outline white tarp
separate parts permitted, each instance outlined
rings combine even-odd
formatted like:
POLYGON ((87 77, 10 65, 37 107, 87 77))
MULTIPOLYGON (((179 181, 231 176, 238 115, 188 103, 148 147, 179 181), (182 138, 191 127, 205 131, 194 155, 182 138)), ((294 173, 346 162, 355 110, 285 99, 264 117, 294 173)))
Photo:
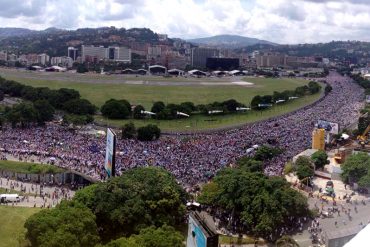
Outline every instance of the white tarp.
POLYGON ((369 224, 363 229, 354 237, 346 244, 345 243, 344 247, 367 247, 369 246, 370 238, 370 224, 369 224))

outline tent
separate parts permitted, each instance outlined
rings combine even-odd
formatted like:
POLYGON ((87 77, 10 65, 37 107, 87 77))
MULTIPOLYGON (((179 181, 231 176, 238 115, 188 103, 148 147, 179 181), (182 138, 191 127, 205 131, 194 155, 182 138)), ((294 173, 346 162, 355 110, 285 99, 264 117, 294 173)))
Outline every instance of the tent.
POLYGON ((344 247, 365 247, 369 246, 370 236, 370 224, 369 224, 363 229, 354 237, 346 244, 345 243, 344 247))

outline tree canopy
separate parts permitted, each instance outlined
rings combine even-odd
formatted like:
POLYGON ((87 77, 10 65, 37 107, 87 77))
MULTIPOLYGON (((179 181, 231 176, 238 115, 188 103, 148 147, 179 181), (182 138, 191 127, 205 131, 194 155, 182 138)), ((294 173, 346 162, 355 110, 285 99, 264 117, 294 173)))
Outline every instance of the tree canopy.
POLYGON ((104 105, 101 107, 101 111, 103 115, 103 116, 107 117, 111 119, 123 119, 128 118, 130 114, 130 110, 127 106, 127 101, 123 100, 119 100, 111 99, 107 101, 106 101, 104 105))
MULTIPOLYGON (((238 226, 237 230, 241 233, 247 233, 266 238, 272 240, 276 239, 275 230, 279 227, 294 225, 298 217, 306 216, 309 211, 306 198, 298 192, 291 189, 289 184, 284 179, 277 177, 267 177, 261 173, 253 173, 247 170, 240 168, 225 168, 216 175, 212 182, 205 185, 199 198, 199 202, 217 209, 224 213, 225 219, 229 218, 238 226)), ((229 224, 229 221, 222 222, 226 228, 229 224)))
POLYGON ((296 173, 299 179, 302 180, 312 177, 314 174, 314 170, 311 159, 309 157, 305 156, 301 156, 299 157, 298 157, 295 163, 295 167, 296 173))
POLYGON ((155 167, 148 167, 146 168, 138 168, 130 170, 122 174, 122 176, 113 178, 104 183, 95 184, 93 188, 89 187, 81 190, 76 193, 74 200, 89 207, 96 216, 96 221, 100 231, 100 235, 103 240, 107 240, 132 234, 137 233, 142 229, 146 227, 153 226, 159 227, 165 224, 171 226, 175 226, 182 222, 185 212, 185 193, 172 175, 163 169, 155 167))
POLYGON ((346 183, 350 183, 354 182, 359 183, 360 186, 365 187, 370 187, 370 156, 367 155, 369 154, 364 153, 360 153, 351 155, 350 157, 346 159, 346 160, 342 166, 343 173, 341 174, 342 178, 346 183))
POLYGON ((325 151, 321 150, 320 150, 316 152, 311 156, 312 161, 314 162, 315 166, 316 169, 320 169, 324 167, 325 165, 330 163, 328 159, 328 156, 325 151))
POLYGON ((105 247, 184 247, 183 240, 183 236, 172 227, 165 225, 159 228, 151 227, 142 229, 138 235, 133 235, 128 238, 121 238, 108 243, 105 247))
POLYGON ((70 203, 63 202, 53 210, 43 210, 31 216, 25 223, 25 227, 27 230, 26 237, 31 243, 33 247, 88 247, 93 246, 98 243, 100 239, 98 235, 98 232, 94 214, 85 206, 79 205, 70 206, 70 203))

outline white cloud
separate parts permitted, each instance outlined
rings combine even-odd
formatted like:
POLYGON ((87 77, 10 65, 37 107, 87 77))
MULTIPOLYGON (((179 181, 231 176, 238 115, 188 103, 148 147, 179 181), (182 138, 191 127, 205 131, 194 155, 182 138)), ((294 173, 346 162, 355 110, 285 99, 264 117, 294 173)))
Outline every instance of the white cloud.
POLYGON ((287 0, 151 0, 14 0, 0 0, 0 24, 5 27, 23 27, 37 29, 44 29, 51 26, 72 29, 84 27, 91 27, 112 26, 129 28, 136 27, 147 27, 158 33, 166 33, 173 37, 189 38, 220 34, 236 34, 268 40, 280 43, 289 43, 322 42, 341 39, 341 40, 356 39, 370 41, 370 35, 367 31, 370 27, 370 1, 366 0, 299 0, 295 1, 287 0))

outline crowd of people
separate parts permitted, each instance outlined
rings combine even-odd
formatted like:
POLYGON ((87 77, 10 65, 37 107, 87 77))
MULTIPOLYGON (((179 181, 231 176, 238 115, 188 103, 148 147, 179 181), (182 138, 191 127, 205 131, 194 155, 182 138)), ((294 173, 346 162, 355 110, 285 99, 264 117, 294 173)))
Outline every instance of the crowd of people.
MULTIPOLYGON (((263 145, 270 142, 284 150, 282 154, 265 163, 265 173, 269 175, 281 174, 285 163, 295 155, 310 147, 312 130, 319 119, 337 123, 342 128, 347 126, 357 119, 364 100, 363 89, 351 81, 350 77, 344 77, 332 71, 324 80, 334 88, 329 94, 318 101, 297 111, 267 120, 249 124, 237 129, 220 131, 210 134, 177 135, 163 136, 158 140, 150 142, 142 142, 133 139, 127 140, 117 139, 116 171, 118 175, 128 169, 141 166, 159 166, 169 170, 185 186, 192 186, 206 181, 220 169, 233 163, 242 156, 246 155, 246 150, 254 145, 263 145)), ((13 129, 9 127, 3 129, 0 136, 0 154, 24 160, 53 163, 59 166, 78 171, 98 179, 104 179, 105 137, 83 133, 55 124, 48 124, 47 126, 24 129, 13 129)))

